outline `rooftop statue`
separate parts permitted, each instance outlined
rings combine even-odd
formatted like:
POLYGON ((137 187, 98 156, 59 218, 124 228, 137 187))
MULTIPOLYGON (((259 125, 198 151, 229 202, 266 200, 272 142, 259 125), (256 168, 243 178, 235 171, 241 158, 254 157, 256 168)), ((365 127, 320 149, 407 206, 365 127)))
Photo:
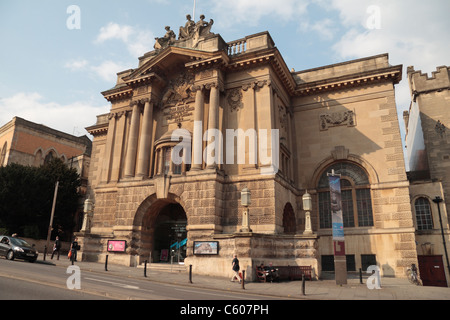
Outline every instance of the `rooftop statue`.
POLYGON ((196 38, 197 38, 211 34, 210 30, 214 22, 211 18, 209 23, 204 21, 205 17, 206 16, 202 15, 201 14, 200 19, 195 25, 193 37, 196 38))
POLYGON ((167 26, 165 27, 166 33, 163 38, 155 38, 156 42, 155 41, 154 49, 163 49, 173 44, 176 39, 176 37, 175 33, 171 30, 169 26, 167 26))
POLYGON ((186 17, 187 21, 184 27, 181 26, 179 30, 179 40, 191 38, 193 36, 195 29, 195 22, 192 20, 191 15, 188 14, 186 17))
MULTIPOLYGON (((204 15, 200 15, 200 19, 197 23, 193 21, 191 15, 187 14, 186 17, 187 21, 184 27, 182 25, 179 30, 178 40, 192 40, 192 47, 196 47, 200 39, 212 33, 210 30, 214 22, 211 18, 209 22, 204 21, 205 17, 204 15)), ((169 26, 165 26, 166 33, 163 37, 159 38, 155 38, 156 41, 154 47, 155 50, 163 49, 175 43, 176 37, 175 33, 171 30, 169 26)))

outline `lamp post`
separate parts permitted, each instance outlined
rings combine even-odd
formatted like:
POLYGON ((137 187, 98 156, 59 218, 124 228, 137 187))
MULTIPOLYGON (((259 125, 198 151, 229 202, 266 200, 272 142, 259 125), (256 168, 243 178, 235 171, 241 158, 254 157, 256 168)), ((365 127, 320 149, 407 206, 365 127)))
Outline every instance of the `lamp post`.
POLYGON ((46 243, 44 255, 43 259, 45 260, 45 256, 46 256, 50 241, 51 234, 53 221, 54 217, 56 202, 58 192, 59 182, 60 181, 56 181, 54 192, 53 202, 52 207, 50 220, 48 230, 46 243))
POLYGON ((440 204, 443 200, 441 197, 437 196, 432 201, 436 203, 438 208, 439 219, 442 237, 443 242, 443 246, 446 258, 447 266, 450 275, 450 267, 448 255, 446 245, 446 241, 443 228, 441 213, 440 208, 440 204))
POLYGON ((249 189, 248 188, 244 188, 241 192, 241 203, 244 207, 242 221, 242 227, 239 232, 253 232, 250 228, 249 217, 249 211, 248 207, 251 203, 251 193, 249 189))
POLYGON ((306 191, 302 198, 303 202, 303 208, 306 212, 305 213, 305 229, 303 233, 306 234, 312 234, 313 232, 312 233, 311 221, 310 212, 312 209, 312 198, 310 194, 306 191))

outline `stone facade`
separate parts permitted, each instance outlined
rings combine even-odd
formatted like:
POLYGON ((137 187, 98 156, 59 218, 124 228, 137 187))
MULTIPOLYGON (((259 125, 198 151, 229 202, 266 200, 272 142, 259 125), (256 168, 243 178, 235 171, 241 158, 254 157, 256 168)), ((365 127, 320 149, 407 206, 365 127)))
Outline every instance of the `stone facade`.
MULTIPOLYGON (((411 104, 409 110, 403 114, 407 129, 406 136, 406 143, 409 162, 410 197, 413 210, 414 225, 416 230, 416 250, 419 257, 438 256, 438 260, 442 261, 445 274, 441 281, 442 285, 450 281, 448 250, 450 246, 449 219, 446 208, 450 205, 450 140, 448 129, 450 122, 450 115, 448 111, 450 107, 450 68, 445 66, 438 67, 436 71, 432 73, 431 77, 416 70, 412 66, 407 69, 408 80, 411 96, 411 104), (436 197, 442 198, 442 202, 436 204, 436 197), (424 210, 428 214, 424 216, 424 210)), ((436 265, 434 270, 438 270, 436 265)))
POLYGON ((102 93, 111 104, 110 112, 97 118, 96 124, 86 129, 94 136, 89 186, 95 205, 90 229, 80 235, 84 259, 104 261, 107 253, 110 261, 130 265, 141 263, 145 260, 159 261, 161 254, 157 246, 159 215, 171 204, 185 212, 187 241, 185 265, 192 265, 196 273, 230 276, 232 254, 237 254, 244 269, 252 278, 255 266, 260 264, 312 266, 316 275, 320 275, 325 259, 333 253, 332 229, 321 221, 328 218, 324 205, 328 190, 322 179, 333 168, 346 180, 345 191, 352 198, 346 202, 351 221, 345 229, 346 252, 357 269, 365 263, 366 256, 374 257, 383 275, 404 276, 406 267, 417 261, 413 220, 395 101, 394 85, 401 80, 402 66, 391 66, 385 54, 299 72, 290 72, 269 33, 264 32, 226 43, 218 34, 211 33, 212 20, 203 31, 175 39, 168 29, 167 40, 159 40, 154 50, 141 57, 137 68, 118 73, 117 86, 102 93), (249 207, 250 232, 242 232, 243 209, 240 196, 243 188, 249 188, 252 198, 249 207), (308 191, 314 200, 311 215, 313 234, 304 233, 305 221, 302 197, 308 191), (198 255, 194 249, 197 241, 214 241, 219 244, 216 255, 198 255), (169 156, 180 140, 188 146, 183 152, 181 165, 173 162, 169 156), (126 252, 107 252, 107 240, 127 240, 126 252))

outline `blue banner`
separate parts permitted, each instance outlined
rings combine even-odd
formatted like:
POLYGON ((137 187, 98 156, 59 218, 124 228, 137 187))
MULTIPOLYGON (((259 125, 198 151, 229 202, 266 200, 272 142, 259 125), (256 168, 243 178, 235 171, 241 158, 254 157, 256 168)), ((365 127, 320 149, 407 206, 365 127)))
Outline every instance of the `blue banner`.
POLYGON ((331 175, 329 176, 330 196, 330 201, 332 220, 332 224, 333 240, 344 240, 344 233, 343 218, 341 200, 340 177, 331 175))

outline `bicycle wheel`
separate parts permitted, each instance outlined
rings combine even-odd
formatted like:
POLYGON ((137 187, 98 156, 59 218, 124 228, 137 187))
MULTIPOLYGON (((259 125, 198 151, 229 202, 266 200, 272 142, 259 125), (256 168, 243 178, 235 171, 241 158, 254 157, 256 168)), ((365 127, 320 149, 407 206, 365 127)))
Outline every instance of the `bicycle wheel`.
POLYGON ((407 277, 410 283, 412 284, 416 284, 415 281, 414 277, 411 271, 409 269, 407 272, 407 277))

